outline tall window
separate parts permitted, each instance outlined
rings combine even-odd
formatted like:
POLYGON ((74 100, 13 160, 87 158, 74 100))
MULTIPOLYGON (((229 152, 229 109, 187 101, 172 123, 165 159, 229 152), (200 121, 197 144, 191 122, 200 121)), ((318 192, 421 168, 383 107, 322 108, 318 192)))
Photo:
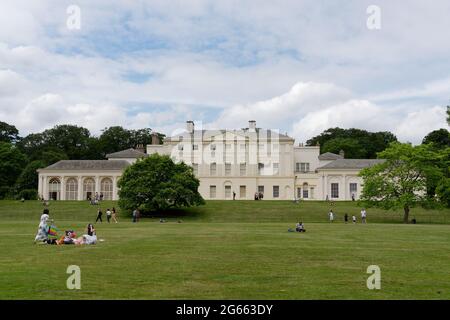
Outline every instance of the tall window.
POLYGON ((339 198, 339 184, 337 183, 331 183, 331 198, 339 198))
POLYGON ((274 175, 278 175, 279 173, 279 163, 273 163, 273 173, 274 175))
POLYGON ((106 200, 112 200, 113 198, 113 181, 109 178, 103 178, 101 182, 101 194, 103 194, 103 199, 106 200))
POLYGON ((227 199, 231 198, 231 186, 225 186, 225 198, 227 199))
POLYGON ((258 163, 258 174, 261 175, 264 173, 264 163, 258 163))
POLYGON ((304 199, 308 199, 309 197, 309 190, 308 185, 309 184, 305 183, 303 185, 303 197, 304 199))
POLYGON ((245 199, 246 197, 246 187, 245 185, 241 185, 240 188, 240 197, 241 199, 245 199))
POLYGON ((210 185, 210 198, 212 199, 216 198, 216 186, 214 185, 210 185))
POLYGON ((214 144, 210 144, 211 156, 211 158, 214 158, 215 156, 216 149, 216 145, 214 144))
POLYGON ((78 200, 78 181, 74 178, 69 178, 66 183, 66 200, 78 200))
POLYGON ((302 188, 298 187, 300 188, 297 188, 297 199, 300 199, 302 196, 302 188))
POLYGON ((91 178, 87 178, 86 180, 85 178, 83 185, 83 189, 84 199, 93 199, 93 198, 95 195, 95 181, 91 178))
POLYGON ((210 174, 211 176, 215 176, 217 172, 217 164, 215 163, 211 163, 210 166, 210 174))
POLYGON ((262 185, 258 186, 258 193, 264 194, 264 187, 265 186, 262 185))
POLYGON ((231 176, 231 163, 225 163, 225 175, 229 176, 230 174, 231 176))
POLYGON ((246 163, 240 163, 240 176, 245 176, 246 174, 246 163))
POLYGON ((296 169, 295 167, 296 172, 299 172, 306 173, 310 171, 310 163, 296 163, 296 169))
POLYGON ((56 200, 60 200, 61 184, 60 180, 57 178, 52 178, 49 182, 49 199, 56 200))
POLYGON ((356 196, 357 190, 357 183, 350 183, 350 193, 351 195, 355 194, 356 196))
POLYGON ((279 186, 273 186, 273 198, 279 198, 279 186))
POLYGON ((192 145, 192 150, 194 150, 194 151, 198 150, 198 146, 199 145, 196 144, 192 145))

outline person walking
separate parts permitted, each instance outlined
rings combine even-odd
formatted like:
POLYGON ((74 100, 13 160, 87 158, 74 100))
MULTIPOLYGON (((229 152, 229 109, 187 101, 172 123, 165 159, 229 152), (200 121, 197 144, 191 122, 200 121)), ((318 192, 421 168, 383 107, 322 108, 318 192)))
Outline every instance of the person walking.
POLYGON ((233 191, 233 200, 236 200, 236 193, 237 192, 233 191))
POLYGON ((132 218, 132 222, 135 223, 137 222, 137 217, 138 213, 136 208, 134 211, 133 209, 132 218))
POLYGON ((98 209, 97 217, 95 222, 96 224, 99 220, 102 224, 102 219, 103 211, 102 213, 101 208, 98 209))
POLYGON ((366 218, 367 214, 365 209, 364 207, 361 211, 361 215, 362 223, 365 224, 366 224, 366 218))
POLYGON ((330 210, 329 214, 329 218, 330 222, 333 222, 334 220, 334 214, 332 210, 330 210))
POLYGON ((348 215, 347 212, 344 216, 344 219, 346 225, 348 222, 348 215))
POLYGON ((112 220, 116 223, 118 223, 116 210, 114 206, 112 209, 112 220))
POLYGON ((109 208, 106 210, 107 223, 108 222, 109 224, 111 219, 112 213, 109 208))

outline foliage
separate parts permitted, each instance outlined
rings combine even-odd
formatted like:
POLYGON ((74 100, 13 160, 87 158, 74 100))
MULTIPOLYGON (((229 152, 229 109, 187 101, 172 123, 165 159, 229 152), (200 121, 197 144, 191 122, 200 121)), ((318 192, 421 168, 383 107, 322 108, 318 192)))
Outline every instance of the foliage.
POLYGON ((21 191, 20 190, 19 197, 20 199, 29 200, 37 200, 38 196, 38 191, 35 189, 25 189, 21 191))
POLYGON ((410 209, 418 205, 428 206, 434 202, 436 198, 427 194, 428 181, 442 179, 442 174, 439 155, 429 145, 413 146, 410 144, 392 143, 389 148, 379 154, 379 158, 386 160, 382 163, 362 170, 360 174, 364 180, 364 187, 362 193, 361 200, 366 204, 370 206, 377 206, 386 209, 395 209, 402 208, 404 211, 404 222, 408 223, 410 209))
POLYGON ((19 138, 19 132, 16 127, 7 123, 0 121, 0 142, 2 142, 15 143, 19 138))
POLYGON ((331 128, 312 138, 307 141, 307 145, 311 146, 320 144, 321 148, 321 153, 327 152, 327 151, 336 153, 343 149, 347 158, 363 158, 372 159, 376 158, 378 152, 385 150, 391 142, 397 141, 395 135, 389 132, 377 132, 373 133, 368 131, 354 128, 349 129, 335 128, 331 128))
POLYGON ((163 156, 154 154, 143 160, 138 161, 126 169, 118 184, 120 189, 119 194, 120 198, 119 203, 120 207, 127 210, 132 210, 138 208, 146 212, 150 211, 165 210, 172 208, 186 207, 204 204, 204 201, 198 191, 199 181, 193 174, 192 168, 183 163, 175 164, 169 156, 163 156))
POLYGON ((24 168, 16 182, 16 189, 18 190, 33 189, 37 189, 38 187, 38 175, 37 170, 41 168, 45 168, 47 165, 44 161, 40 160, 35 160, 31 162, 24 168))
POLYGON ((27 161, 26 157, 20 150, 10 143, 0 142, 0 187, 4 186, 9 187, 13 186, 21 173, 27 161))
POLYGON ((441 129, 430 132, 423 140, 422 143, 425 144, 433 144, 437 148, 445 148, 450 147, 450 132, 446 129, 441 129))

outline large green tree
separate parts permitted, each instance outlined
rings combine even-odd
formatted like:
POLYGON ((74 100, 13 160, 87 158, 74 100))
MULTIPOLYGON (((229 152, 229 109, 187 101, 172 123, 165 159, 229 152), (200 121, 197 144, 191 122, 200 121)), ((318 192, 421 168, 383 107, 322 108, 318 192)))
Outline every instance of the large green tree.
POLYGON ((0 142, 0 187, 13 187, 17 179, 18 178, 27 162, 27 157, 16 147, 12 143, 0 142))
POLYGON ((27 164, 23 170, 18 178, 16 183, 16 187, 17 191, 29 189, 36 189, 37 191, 38 185, 38 176, 37 169, 44 168, 48 165, 44 161, 40 160, 34 160, 27 164))
POLYGON ((385 151, 381 152, 378 156, 385 161, 372 167, 362 170, 359 175, 364 179, 364 184, 361 199, 368 206, 375 206, 387 209, 404 209, 404 223, 408 222, 411 208, 419 205, 427 207, 435 201, 437 197, 431 196, 427 193, 428 180, 438 180, 443 178, 441 167, 441 158, 437 151, 429 145, 412 146, 411 144, 404 144, 396 142, 391 144, 385 151))
POLYGON ((192 168, 183 163, 174 163, 170 157, 154 154, 147 158, 136 162, 125 170, 118 184, 120 188, 119 194, 120 198, 119 203, 120 207, 126 210, 132 210, 138 208, 146 212, 164 210, 171 208, 186 207, 203 204, 204 200, 198 191, 199 181, 193 174, 192 168))
POLYGON ((312 138, 307 141, 307 145, 311 146, 320 144, 321 148, 321 153, 328 152, 338 152, 341 150, 345 151, 346 158, 365 158, 372 159, 376 158, 378 152, 385 150, 391 142, 397 141, 395 135, 389 132, 369 132, 365 130, 357 129, 353 128, 349 129, 335 128, 331 128, 312 138))
POLYGON ((0 121, 0 142, 4 142, 15 143, 19 138, 19 132, 16 127, 7 123, 0 121))
POLYGON ((423 140, 422 143, 425 144, 433 144, 437 148, 445 148, 450 147, 450 132, 446 129, 443 128, 441 129, 430 132, 423 140))

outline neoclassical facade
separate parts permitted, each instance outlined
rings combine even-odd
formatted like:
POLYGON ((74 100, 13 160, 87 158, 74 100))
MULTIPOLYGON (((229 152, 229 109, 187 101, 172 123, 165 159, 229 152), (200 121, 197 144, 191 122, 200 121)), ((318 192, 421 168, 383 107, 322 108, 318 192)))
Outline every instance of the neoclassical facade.
POLYGON ((175 161, 182 161, 192 166, 194 173, 200 180, 199 192, 207 200, 222 199, 253 200, 256 194, 263 194, 263 199, 274 200, 344 200, 359 199, 363 182, 358 175, 360 170, 380 162, 380 160, 362 159, 345 159, 344 154, 320 153, 320 146, 295 145, 294 139, 277 131, 257 128, 255 121, 249 121, 248 127, 238 130, 198 130, 192 121, 188 121, 185 130, 179 134, 165 139, 164 144, 149 144, 144 152, 131 149, 108 155, 108 160, 61 161, 39 171, 39 194, 46 199, 65 200, 84 200, 96 194, 103 194, 104 199, 117 200, 117 182, 125 168, 138 159, 154 153, 169 155, 175 161))

